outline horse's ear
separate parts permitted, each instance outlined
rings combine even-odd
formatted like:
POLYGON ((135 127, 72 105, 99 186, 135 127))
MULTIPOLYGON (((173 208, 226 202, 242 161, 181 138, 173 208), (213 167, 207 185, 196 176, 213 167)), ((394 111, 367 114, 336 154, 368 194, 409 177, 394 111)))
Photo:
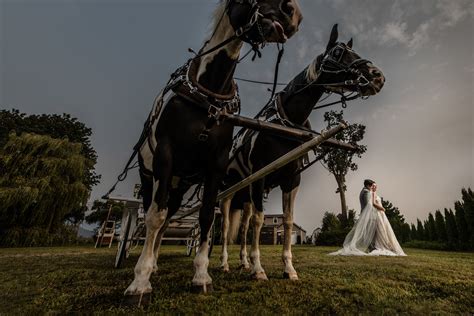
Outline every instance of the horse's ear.
POLYGON ((352 49, 353 45, 353 38, 351 38, 347 44, 348 47, 352 49))
POLYGON ((328 41, 327 50, 328 51, 333 47, 336 45, 338 38, 338 24, 335 24, 332 29, 329 42, 328 41))

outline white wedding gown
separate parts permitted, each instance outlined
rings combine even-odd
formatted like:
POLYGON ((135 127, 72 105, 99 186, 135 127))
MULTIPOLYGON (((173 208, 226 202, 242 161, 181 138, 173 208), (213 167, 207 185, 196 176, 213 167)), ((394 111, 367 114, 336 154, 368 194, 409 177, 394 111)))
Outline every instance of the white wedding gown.
MULTIPOLYGON (((401 247, 385 214, 385 212, 377 210, 373 205, 371 197, 368 204, 361 212, 360 217, 346 237, 344 241, 343 248, 329 255, 363 256, 407 256, 401 247), (369 252, 367 251, 371 245, 376 248, 369 252)), ((380 197, 376 196, 377 203, 381 205, 380 197)))

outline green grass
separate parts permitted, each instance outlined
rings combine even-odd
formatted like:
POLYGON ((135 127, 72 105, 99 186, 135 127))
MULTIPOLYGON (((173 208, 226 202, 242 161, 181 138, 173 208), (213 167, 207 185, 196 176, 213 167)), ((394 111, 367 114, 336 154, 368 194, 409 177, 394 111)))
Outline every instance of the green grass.
MULTIPOLYGON (((236 246, 231 247, 230 264, 233 269, 229 274, 221 273, 218 268, 218 247, 214 251, 209 270, 214 281, 214 292, 206 295, 191 294, 192 258, 184 256, 184 247, 164 246, 159 262, 159 273, 152 275, 151 281, 154 288, 152 304, 142 311, 164 314, 353 314, 474 314, 474 254, 407 249, 408 257, 398 258, 374 257, 331 257, 326 255, 335 248, 306 246, 294 247, 294 263, 301 281, 293 282, 282 278, 283 266, 280 258, 281 246, 262 246, 262 262, 269 278, 268 282, 257 282, 250 279, 248 273, 236 270, 238 253, 236 246)), ((115 249, 94 249, 90 247, 0 249, 0 313, 28 314, 50 312, 88 312, 125 313, 133 310, 120 307, 123 292, 133 278, 133 268, 139 254, 136 250, 126 262, 125 268, 117 270, 113 269, 115 249)))

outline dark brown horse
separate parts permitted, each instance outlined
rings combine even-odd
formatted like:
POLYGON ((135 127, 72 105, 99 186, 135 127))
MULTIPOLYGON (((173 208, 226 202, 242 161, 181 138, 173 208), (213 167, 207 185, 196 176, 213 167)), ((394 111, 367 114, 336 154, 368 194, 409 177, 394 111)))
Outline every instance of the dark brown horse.
POLYGON ((164 92, 157 100, 154 109, 147 122, 145 138, 141 143, 139 159, 146 218, 146 239, 143 250, 135 268, 135 278, 125 292, 128 302, 136 301, 140 304, 144 294, 150 293, 152 289, 149 278, 156 265, 161 239, 170 219, 180 207, 183 196, 193 184, 204 182, 203 204, 199 214, 201 234, 200 246, 194 262, 195 274, 192 282, 193 288, 205 292, 211 289, 212 280, 207 271, 208 263, 208 234, 214 219, 214 209, 219 186, 226 171, 229 153, 232 143, 233 126, 226 122, 215 121, 221 111, 233 112, 240 106, 237 90, 233 76, 244 40, 255 47, 265 42, 284 42, 296 32, 302 17, 296 0, 229 0, 221 2, 216 11, 214 31, 197 56, 191 60, 174 74, 164 92))
MULTIPOLYGON (((385 79, 381 71, 369 61, 361 58, 352 48, 352 39, 347 44, 337 42, 338 33, 336 24, 332 30, 330 39, 325 52, 317 57, 303 72, 296 76, 263 112, 269 121, 293 127, 308 127, 307 120, 314 107, 324 93, 330 91, 341 93, 348 92, 355 92, 362 96, 375 95, 382 89, 385 79)), ((285 265, 284 276, 295 281, 298 277, 292 263, 291 243, 294 203, 301 178, 300 174, 301 160, 297 160, 257 182, 222 202, 221 209, 223 216, 223 245, 221 258, 224 271, 229 271, 227 248, 227 243, 234 238, 239 226, 240 212, 243 208, 241 231, 241 265, 246 268, 250 267, 247 257, 246 238, 250 217, 253 212, 253 236, 250 257, 252 268, 252 275, 257 279, 267 279, 265 272, 260 263, 259 237, 263 222, 263 193, 279 185, 283 193, 284 235, 282 259, 285 265)), ((301 144, 297 141, 264 132, 245 130, 236 141, 226 181, 229 186, 257 171, 301 144)))

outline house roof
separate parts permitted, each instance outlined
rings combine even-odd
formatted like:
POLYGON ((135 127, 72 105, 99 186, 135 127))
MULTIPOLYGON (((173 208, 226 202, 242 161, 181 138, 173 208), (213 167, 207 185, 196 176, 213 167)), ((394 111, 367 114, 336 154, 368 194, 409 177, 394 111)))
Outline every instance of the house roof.
MULTIPOLYGON (((265 218, 283 218, 283 214, 264 214, 265 218)), ((280 227, 284 224, 282 223, 276 224, 270 223, 272 224, 265 224, 266 227, 280 227)), ((295 223, 293 223, 293 226, 302 231, 306 233, 306 230, 305 230, 299 225, 295 223)))

